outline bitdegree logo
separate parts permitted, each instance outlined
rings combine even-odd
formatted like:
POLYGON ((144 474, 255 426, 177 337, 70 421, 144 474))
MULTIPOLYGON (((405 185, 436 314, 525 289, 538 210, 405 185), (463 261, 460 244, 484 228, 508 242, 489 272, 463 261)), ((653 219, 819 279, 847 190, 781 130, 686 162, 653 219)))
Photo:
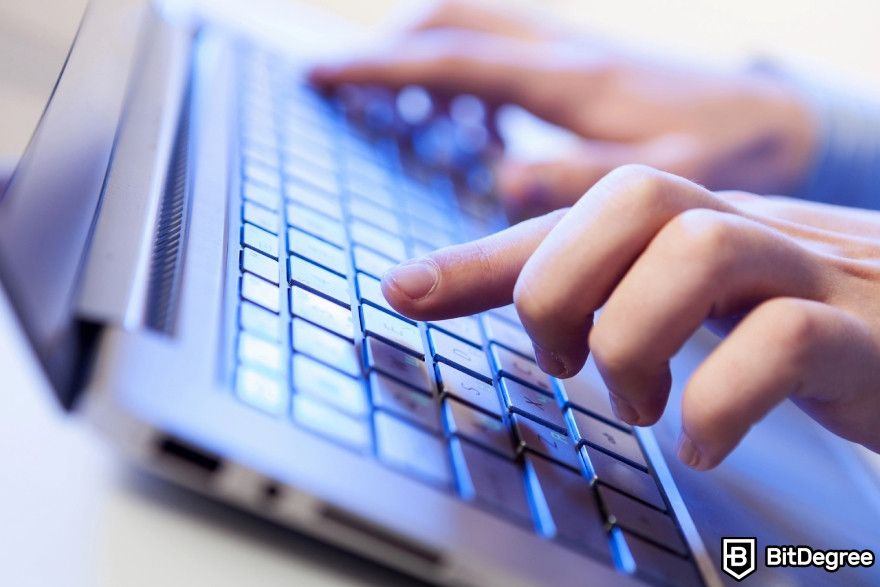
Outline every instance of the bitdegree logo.
POLYGON ((765 566, 770 567, 804 567, 811 566, 823 568, 828 572, 834 572, 843 567, 872 567, 875 561, 875 553, 869 549, 861 550, 830 549, 828 550, 814 549, 808 546, 801 545, 799 546, 765 546, 765 566))
MULTIPOLYGON (((835 549, 823 550, 804 545, 769 545, 764 548, 764 565, 769 568, 790 567, 812 567, 821 568, 830 573, 835 572, 844 567, 872 567, 876 561, 875 553, 869 549, 860 550, 854 549, 835 549)), ((757 539, 753 537, 722 537, 722 570, 737 581, 741 581, 753 573, 757 567, 757 539)))
POLYGON ((722 570, 737 581, 741 581, 756 570, 756 546, 757 540, 753 537, 726 537, 722 539, 722 570))

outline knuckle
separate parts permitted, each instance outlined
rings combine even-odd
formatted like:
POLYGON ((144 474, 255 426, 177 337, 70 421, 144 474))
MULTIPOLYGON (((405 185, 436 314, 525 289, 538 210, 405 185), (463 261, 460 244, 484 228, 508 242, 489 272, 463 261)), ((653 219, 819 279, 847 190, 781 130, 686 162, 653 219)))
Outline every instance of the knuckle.
POLYGON ((699 261, 702 270, 707 272, 709 278, 723 277, 736 261, 743 236, 740 227, 723 213, 707 209, 689 209, 675 216, 662 230, 660 244, 672 255, 679 258, 699 261))
POLYGON ((775 326, 772 330, 775 334, 776 339, 775 344, 788 349, 792 352, 796 361, 805 360, 811 343, 819 339, 824 326, 824 321, 822 316, 815 308, 813 303, 791 298, 776 298, 763 303, 757 310, 759 317, 764 316, 775 326))
POLYGON ((603 192, 618 201, 620 205, 629 211, 642 211, 650 213, 668 208, 670 191, 668 188, 669 180, 666 174, 654 168, 639 164, 628 164, 616 168, 606 175, 599 183, 603 192))

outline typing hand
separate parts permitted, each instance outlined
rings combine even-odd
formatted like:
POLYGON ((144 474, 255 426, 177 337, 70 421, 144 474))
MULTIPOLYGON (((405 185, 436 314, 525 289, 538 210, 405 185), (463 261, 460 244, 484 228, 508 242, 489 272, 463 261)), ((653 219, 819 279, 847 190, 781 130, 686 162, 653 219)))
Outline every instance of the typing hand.
POLYGON ((514 302, 543 370, 562 378, 578 373, 590 351, 611 393, 617 414, 630 424, 650 425, 662 415, 670 388, 669 360, 704 321, 728 335, 693 374, 683 393, 681 460, 700 470, 718 465, 754 423, 787 397, 829 430, 880 451, 880 264, 880 217, 878 213, 735 192, 713 192, 681 178, 641 166, 625 166, 604 177, 572 207, 526 221, 475 242, 449 247, 393 268, 383 279, 383 292, 395 309, 421 321, 469 314, 514 302))
POLYGON ((758 193, 785 193, 795 188, 808 169, 816 141, 816 121, 799 96, 782 82, 757 73, 711 72, 631 52, 591 36, 577 35, 546 22, 542 14, 514 16, 471 4, 448 2, 438 6, 374 54, 314 69, 311 76, 316 84, 329 87, 344 83, 384 84, 396 89, 409 84, 422 85, 441 95, 468 93, 478 95, 493 106, 514 102, 550 122, 568 128, 583 138, 578 147, 564 159, 527 164, 506 159, 497 171, 499 188, 514 216, 525 217, 573 204, 595 181, 622 164, 641 163, 681 175, 713 189, 742 189, 758 193))

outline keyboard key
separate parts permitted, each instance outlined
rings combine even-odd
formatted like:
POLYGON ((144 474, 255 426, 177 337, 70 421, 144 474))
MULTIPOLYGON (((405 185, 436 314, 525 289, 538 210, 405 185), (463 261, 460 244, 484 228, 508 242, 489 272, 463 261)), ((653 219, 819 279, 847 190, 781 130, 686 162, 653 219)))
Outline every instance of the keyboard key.
POLYGON ((376 369, 409 385, 428 393, 433 393, 432 380, 429 376, 425 361, 402 351, 373 337, 366 337, 365 342, 368 366, 372 369, 376 369))
POLYGON ((520 441, 520 450, 528 449, 572 468, 577 471, 581 471, 582 467, 580 459, 576 450, 576 446, 569 436, 518 415, 512 415, 514 429, 520 441))
POLYGON ((450 395, 499 417, 503 414, 502 407, 495 388, 491 385, 475 378, 451 366, 441 363, 437 363, 437 370, 441 392, 450 395))
POLYGON ((458 439, 450 443, 452 458, 457 474, 459 492, 464 499, 473 501, 512 517, 521 523, 531 525, 531 515, 525 488, 525 482, 523 472, 517 463, 499 457, 458 439))
POLYGON ((531 340, 521 327, 501 319, 491 314, 487 314, 483 316, 483 323, 486 329, 486 335, 488 339, 531 359, 534 359, 534 353, 531 340))
POLYGON ((363 321, 364 332, 394 344, 420 357, 424 357, 424 353, 421 334, 417 326, 402 320, 383 311, 368 305, 363 305, 361 309, 363 321))
POLYGON ((295 422, 303 427, 324 437, 362 452, 368 452, 372 444, 369 425, 363 421, 347 416, 327 405, 317 401, 304 394, 295 394, 292 399, 292 417, 295 422))
POLYGON ((432 249, 439 249, 450 245, 455 244, 456 240, 453 236, 426 223, 422 223, 421 225, 412 227, 411 232, 411 236, 415 239, 419 240, 432 249))
POLYGON ((389 188, 377 182, 373 179, 369 180, 364 177, 352 177, 350 170, 347 184, 347 188, 353 198, 364 199, 389 209, 394 209, 396 205, 395 199, 389 188))
POLYGON ((397 264, 396 262, 375 252, 358 245, 354 245, 353 252, 355 265, 358 270, 371 275, 377 278, 381 278, 388 270, 397 264))
POLYGON ((442 486, 451 484, 451 475, 445 443, 439 438, 403 422, 381 411, 376 411, 374 418, 377 447, 380 458, 390 465, 407 473, 415 475, 442 486))
POLYGON ((410 246, 409 251, 409 258, 418 258, 426 256, 430 254, 436 250, 436 249, 418 241, 413 241, 410 246))
POLYGON ((279 228, 279 219, 276 213, 246 200, 243 205, 243 209, 242 214, 244 221, 257 226, 274 234, 278 234, 279 228))
POLYGON ((243 196, 245 200, 258 204, 272 211, 278 211, 280 208, 280 198, 277 191, 249 181, 245 181, 243 185, 243 196))
POLYGON ((505 423, 496 417, 483 413, 453 399, 448 399, 443 402, 445 418, 447 429, 450 433, 467 439, 488 449, 492 450, 509 459, 515 459, 516 453, 512 439, 511 432, 505 423))
POLYGON ((482 345, 482 336, 480 330, 478 321, 473 317, 469 316, 449 319, 430 322, 431 325, 446 332, 473 344, 480 346, 482 345))
POLYGON ((598 557, 609 565, 612 561, 608 536, 598 504, 588 480, 574 472, 537 456, 526 455, 526 468, 532 482, 532 494, 535 501, 542 533, 547 536, 556 538, 583 549, 598 557))
POLYGON ((438 408, 434 399, 424 393, 404 385, 377 372, 373 372, 370 376, 370 385, 373 404, 376 408, 385 410, 399 416, 436 433, 441 433, 440 421, 438 408))
POLYGON ((248 405, 274 415, 279 415, 284 413, 287 407, 287 390, 278 379, 240 365, 237 370, 236 391, 237 396, 248 405))
POLYGON ((244 224, 242 228, 241 237, 241 244, 251 248, 275 259, 278 259, 278 236, 271 233, 256 226, 249 224, 244 224))
POLYGON ((443 228, 444 221, 450 214, 447 209, 425 198, 408 196, 404 201, 404 208, 411 221, 411 232, 422 228, 427 224, 436 225, 440 228, 443 228))
POLYGON ((345 245, 347 239, 342 224, 331 218, 304 206, 292 202, 287 205, 287 224, 297 228, 328 242, 341 247, 345 245))
POLYGON ((700 578, 693 563, 645 541, 631 534, 624 532, 625 540, 636 565, 636 575, 672 587, 701 587, 705 584, 700 578))
POLYGON ((529 417, 564 434, 567 430, 563 415, 554 398, 510 379, 502 378, 500 382, 502 391, 510 411, 529 417))
POLYGON ((502 347, 492 344, 490 348, 494 363, 500 376, 508 377, 543 391, 548 394, 554 394, 554 389, 548 376, 538 367, 536 363, 502 347))
MULTIPOLYGON (((459 236, 461 234, 454 213, 447 210, 441 210, 433 212, 429 215, 414 216, 410 210, 405 210, 404 220, 408 225, 408 233, 416 237, 422 229, 432 230, 438 230, 447 233, 452 241, 458 242, 462 242, 463 238, 459 236)), ((427 248, 436 249, 431 244, 425 243, 420 243, 427 248)))
POLYGON ((287 200, 305 206, 323 214, 335 220, 339 221, 343 220, 343 215, 341 202, 337 197, 326 194, 303 184, 292 182, 286 183, 284 192, 287 200))
POLYGON ((262 185, 276 192, 281 189, 280 178, 277 169, 260 164, 255 161, 246 160, 244 164, 243 174, 246 179, 262 185))
POLYGON ((264 143, 245 139, 242 144, 241 151, 243 157, 249 160, 255 160, 261 164, 269 167, 278 168, 279 164, 279 159, 277 151, 274 145, 268 145, 264 143))
MULTIPOLYGON (((612 410, 608 393, 604 387, 597 381, 593 381, 583 373, 579 376, 568 379, 559 380, 564 403, 569 406, 574 406, 601 418, 625 429, 631 429, 629 425, 617 419, 612 410)), ((588 369, 593 360, 591 357, 588 361, 588 369)))
POLYGON ((238 356, 240 361, 254 367, 262 368, 273 373, 281 371, 283 366, 284 356, 280 347, 276 344, 257 337, 247 332, 240 332, 238 343, 238 356))
POLYGON ((511 304, 512 305, 503 306, 489 310, 488 313, 501 318, 513 324, 521 327, 521 323, 517 312, 515 306, 511 304))
POLYGON ((362 374, 355 346, 351 342, 330 333, 299 318, 294 318, 291 325, 293 349, 306 354, 328 365, 338 369, 352 376, 358 377, 362 374))
POLYGON ((363 147, 363 143, 356 131, 350 136, 354 137, 354 141, 349 141, 345 146, 347 150, 357 151, 353 153, 346 153, 345 163, 347 182, 352 189, 371 191, 376 187, 388 188, 392 181, 388 167, 381 156, 367 151, 363 147))
POLYGON ((279 268, 278 261, 268 257, 249 248, 243 248, 240 253, 240 266, 241 270, 254 274, 268 281, 277 286, 279 282, 280 273, 279 268))
POLYGON ((243 148, 241 154, 243 163, 259 163, 271 169, 277 169, 279 164, 278 155, 278 143, 275 136, 274 125, 271 113, 271 107, 261 99, 249 101, 247 110, 242 113, 241 121, 242 131, 242 144, 250 146, 247 149, 243 148), (252 155, 255 145, 259 145, 263 151, 257 156, 252 155))
POLYGON ((363 417, 368 413, 369 409, 365 391, 360 381, 350 377, 313 360, 304 355, 297 353, 293 356, 291 371, 293 392, 307 394, 355 417, 363 417))
POLYGON ((297 287, 293 287, 289 290, 290 298, 290 305, 292 314, 328 330, 338 335, 354 341, 354 325, 350 309, 339 305, 304 289, 297 287))
POLYGON ((569 410, 577 432, 578 442, 585 442, 644 469, 647 469, 647 463, 635 436, 625 431, 621 430, 578 410, 569 410))
POLYGON ((403 241, 399 238, 385 231, 358 220, 353 220, 349 226, 350 233, 352 241, 356 242, 398 262, 404 260, 406 256, 406 249, 403 241))
POLYGON ((288 228, 288 251, 343 276, 347 273, 347 263, 345 254, 343 250, 333 245, 295 228, 288 228))
POLYGON ((429 336, 435 359, 466 371, 487 381, 492 381, 492 373, 487 359, 483 350, 461 341, 437 329, 429 328, 429 336))
MULTIPOLYGON (((296 156, 310 150, 331 153, 334 148, 333 139, 322 125, 315 123, 313 111, 311 116, 307 116, 305 111, 297 113, 297 110, 288 108, 286 112, 287 118, 282 120, 282 133, 284 145, 283 149, 285 154, 295 163, 296 156)), ((307 173, 313 170, 307 166, 299 165, 291 165, 289 171, 293 176, 303 180, 307 173)), ((332 178, 317 175, 308 181, 316 183, 325 182, 321 189, 329 189, 332 178)))
POLYGON ((290 280, 290 285, 298 285, 345 306, 350 306, 350 298, 347 281, 342 277, 296 256, 291 256, 288 261, 290 280))
POLYGON ((655 481, 650 475, 601 451, 585 445, 581 450, 586 452, 586 457, 592 470, 599 482, 603 483, 648 503, 661 510, 666 510, 666 505, 655 481))
POLYGON ((250 301, 260 306, 277 314, 280 306, 278 287, 271 284, 249 273, 242 274, 240 285, 242 298, 250 301))
POLYGON ((244 330, 272 341, 276 341, 280 340, 280 322, 278 316, 254 304, 247 302, 241 302, 239 309, 239 326, 244 330))
POLYGON ((360 300, 383 308, 408 321, 397 313, 386 299, 381 289, 381 281, 363 273, 357 273, 356 279, 358 290, 360 300))
POLYGON ((349 201, 349 212, 352 218, 356 218, 395 234, 401 233, 401 225, 396 215, 391 211, 374 203, 359 199, 353 199, 349 201))
POLYGON ((286 160, 285 167, 292 170, 299 166, 317 167, 323 171, 331 174, 336 175, 340 169, 338 164, 337 155, 333 151, 319 148, 313 148, 309 149, 285 149, 286 160))
POLYGON ((667 548, 673 550, 687 557, 688 551, 683 539, 672 519, 667 515, 610 488, 600 484, 597 490, 609 517, 609 521, 667 548))
POLYGON ((329 194, 339 194, 339 185, 334 173, 318 166, 311 165, 306 161, 302 159, 293 159, 285 162, 284 171, 286 178, 300 181, 318 188, 329 194))

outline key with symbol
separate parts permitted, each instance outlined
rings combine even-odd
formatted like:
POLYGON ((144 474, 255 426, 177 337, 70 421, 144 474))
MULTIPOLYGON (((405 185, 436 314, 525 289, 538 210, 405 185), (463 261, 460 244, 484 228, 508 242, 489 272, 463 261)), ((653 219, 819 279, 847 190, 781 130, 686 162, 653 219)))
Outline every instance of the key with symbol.
POLYGON ((519 448, 533 451, 580 472, 582 468, 581 460, 576 450, 574 441, 567 435, 547 427, 527 418, 514 414, 512 418, 514 429, 520 442, 519 448))
POLYGON ((562 413, 558 407, 554 398, 522 384, 510 379, 501 378, 501 389, 510 410, 536 420, 561 432, 566 432, 566 425, 562 413))
POLYGON ((635 436, 625 431, 621 430, 578 410, 572 409, 568 411, 576 429, 579 444, 586 443, 605 451, 643 469, 647 470, 647 463, 635 436))
POLYGON ((509 459, 515 459, 516 455, 509 428, 502 420, 471 408, 449 397, 443 403, 444 414, 447 428, 450 433, 468 439, 509 459))
POLYGON ((437 363, 437 372, 441 393, 450 395, 501 418, 502 412, 501 405, 495 388, 491 385, 475 378, 451 366, 441 363, 437 363))
POLYGON ((437 329, 429 328, 429 335, 435 359, 466 371, 487 381, 492 381, 492 373, 487 359, 483 350, 455 338, 437 329))

